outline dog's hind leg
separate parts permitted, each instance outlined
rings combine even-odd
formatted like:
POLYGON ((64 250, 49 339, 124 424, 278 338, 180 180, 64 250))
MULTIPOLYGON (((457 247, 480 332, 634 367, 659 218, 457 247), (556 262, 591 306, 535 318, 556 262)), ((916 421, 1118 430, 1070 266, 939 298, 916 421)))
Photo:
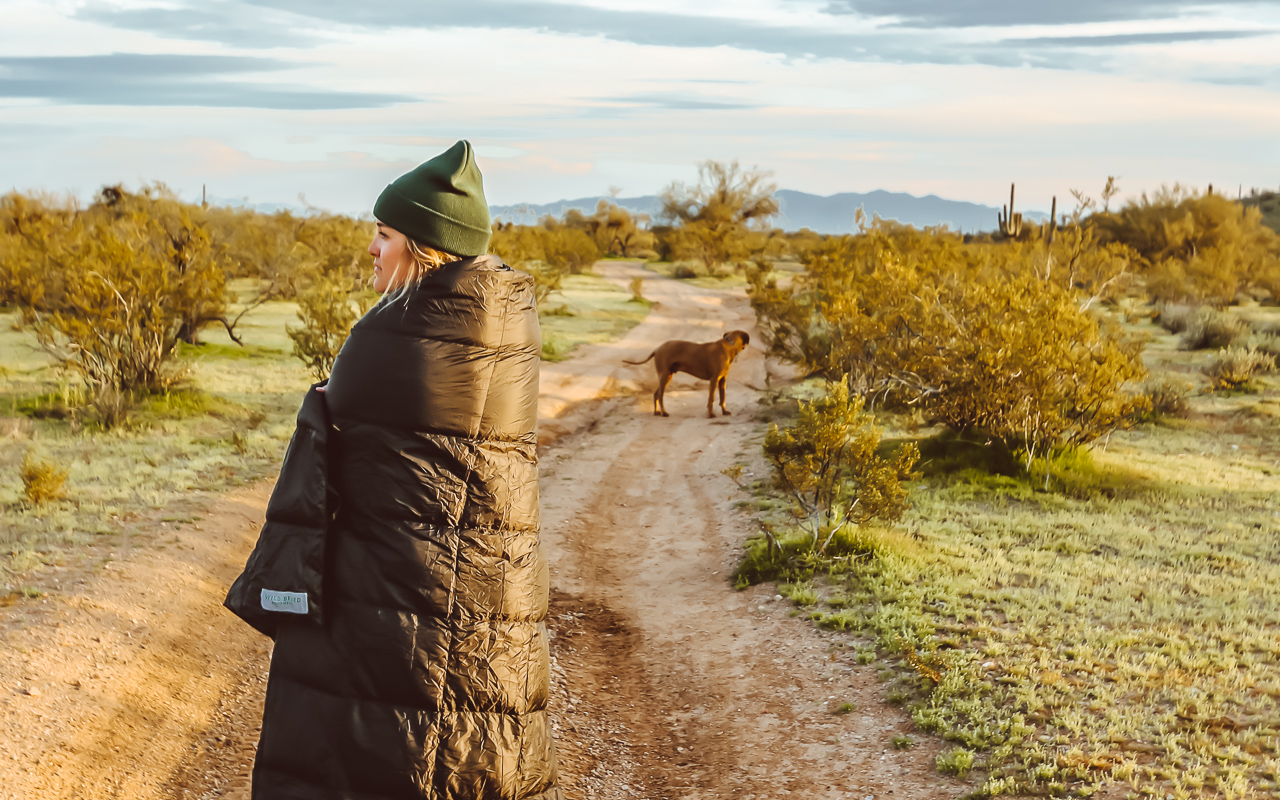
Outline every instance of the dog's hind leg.
POLYGON ((664 399, 666 387, 674 376, 674 372, 670 372, 658 375, 658 386, 654 394, 654 416, 670 417, 667 411, 666 413, 664 399))

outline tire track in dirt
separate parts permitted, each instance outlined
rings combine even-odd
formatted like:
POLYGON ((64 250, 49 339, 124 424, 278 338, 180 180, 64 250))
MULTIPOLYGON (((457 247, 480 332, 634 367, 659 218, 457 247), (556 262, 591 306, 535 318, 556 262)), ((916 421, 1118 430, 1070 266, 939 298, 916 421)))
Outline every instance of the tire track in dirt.
MULTIPOLYGON (((595 405, 591 429, 562 439, 543 463, 543 539, 552 568, 552 585, 601 606, 624 621, 635 640, 631 660, 610 665, 621 679, 615 708, 645 708, 644 720, 633 722, 634 741, 648 742, 649 774, 665 776, 670 798, 868 797, 945 798, 965 793, 967 785, 938 776, 932 764, 941 747, 926 738, 909 752, 890 750, 889 739, 912 728, 902 711, 883 702, 873 667, 856 665, 843 640, 788 615, 790 606, 774 599, 770 585, 735 593, 728 583, 743 541, 753 530, 749 517, 734 508, 735 486, 718 471, 740 461, 758 465, 760 426, 751 419, 756 388, 769 383, 768 366, 755 345, 740 357, 729 377, 729 404, 733 417, 705 418, 705 383, 680 377, 667 392, 670 418, 651 417, 652 369, 615 366, 615 386, 632 394, 595 405), (829 713, 838 702, 853 702, 858 710, 842 717, 829 713)), ((727 329, 753 329, 753 317, 744 297, 714 293, 670 281, 648 281, 645 294, 659 302, 653 327, 638 327, 608 352, 615 358, 640 358, 666 338, 710 339, 727 329)), ((620 281, 630 276, 617 266, 605 273, 620 281)), ((607 792, 587 797, 641 797, 607 792)))

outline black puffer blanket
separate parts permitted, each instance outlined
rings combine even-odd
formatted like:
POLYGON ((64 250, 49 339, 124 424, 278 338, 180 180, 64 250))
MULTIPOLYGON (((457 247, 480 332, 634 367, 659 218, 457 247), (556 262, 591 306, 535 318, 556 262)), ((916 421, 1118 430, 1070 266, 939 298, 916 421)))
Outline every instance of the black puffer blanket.
POLYGON ((547 707, 549 678, 547 633, 548 569, 540 548, 535 427, 541 342, 531 278, 486 256, 444 266, 421 281, 407 296, 383 299, 355 325, 334 366, 326 395, 332 423, 329 476, 341 502, 328 538, 325 580, 326 624, 282 623, 275 643, 253 785, 255 800, 419 800, 560 799, 547 707))

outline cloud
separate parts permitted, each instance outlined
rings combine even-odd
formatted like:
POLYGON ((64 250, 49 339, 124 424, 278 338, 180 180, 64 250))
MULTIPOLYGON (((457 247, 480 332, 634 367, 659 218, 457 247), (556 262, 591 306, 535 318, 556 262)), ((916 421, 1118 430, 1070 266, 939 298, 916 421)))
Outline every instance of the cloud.
POLYGON ((0 57, 0 97, 43 99, 65 104, 121 106, 182 106, 264 108, 287 110, 319 110, 380 107, 417 100, 410 97, 384 94, 318 91, 299 87, 255 83, 243 80, 241 76, 294 68, 298 65, 275 59, 235 56, 115 53, 110 55, 74 56, 0 57))
POLYGON ((1001 39, 997 44, 1013 46, 1046 46, 1074 48, 1079 47, 1113 47, 1154 44, 1167 44, 1184 42, 1225 40, 1257 37, 1274 33, 1266 30, 1222 30, 1218 31, 1189 31, 1067 36, 1051 36, 1028 38, 1001 39))
MULTIPOLYGON (((824 11, 831 14, 897 18, 899 26, 915 28, 990 27, 1025 25, 1053 25, 1169 19, 1181 16, 1186 12, 1206 8, 1205 0, 1076 0, 1070 3, 1030 2, 1023 0, 831 0, 824 11)), ((1280 0, 1236 0, 1232 5, 1280 8, 1280 0)))
POLYGON ((285 46, 302 46, 317 43, 321 37, 293 20, 271 19, 260 9, 237 2, 215 2, 192 7, 117 8, 103 3, 93 3, 77 10, 74 18, 113 27, 144 32, 167 38, 233 43, 240 47, 266 49, 285 46))
MULTIPOLYGON (((1218 40, 1265 35, 1275 31, 1225 30, 1012 39, 986 42, 960 41, 941 30, 927 36, 910 29, 1101 22, 1168 18, 1204 6, 1200 0, 1081 0, 1073 4, 1026 3, 1022 0, 830 0, 826 25, 821 17, 796 24, 780 24, 777 19, 707 16, 635 9, 611 9, 553 1, 475 0, 463 3, 410 0, 365 0, 360 17, 353 18, 347 0, 224 0, 211 5, 125 10, 94 6, 80 14, 99 22, 181 38, 203 39, 234 47, 275 46, 357 26, 430 29, 510 30, 599 38, 645 46, 684 48, 732 48, 799 59, 816 58, 860 62, 957 65, 968 64, 1014 67, 1027 63, 1026 48, 1056 47, 1060 52, 1047 67, 1112 71, 1116 65, 1093 58, 1073 58, 1070 49, 1218 40), (867 16, 882 23, 874 29, 847 18, 851 15, 867 16), (293 20, 290 25, 271 24, 275 16, 293 20)), ((1244 0, 1244 5, 1280 7, 1280 0, 1244 0)))
POLYGON ((690 110, 740 110, 761 108, 761 105, 734 101, 714 99, 671 92, 661 93, 635 94, 626 96, 603 98, 599 100, 605 103, 683 111, 690 110))
POLYGON ((852 60, 895 60, 917 62, 954 63, 957 58, 970 61, 969 56, 934 53, 897 34, 863 34, 774 24, 746 19, 678 14, 658 11, 618 10, 555 2, 515 2, 511 0, 471 0, 467 3, 424 3, 417 0, 366 0, 359 18, 352 17, 350 3, 334 0, 227 0, 215 4, 174 8, 120 9, 97 5, 79 11, 78 18, 114 27, 142 31, 173 38, 206 40, 238 48, 269 47, 319 40, 321 27, 332 30, 389 25, 393 28, 523 30, 573 36, 599 37, 641 45, 692 48, 729 47, 796 58, 813 57, 852 60), (264 13, 287 15, 313 24, 275 25, 264 19, 264 13))

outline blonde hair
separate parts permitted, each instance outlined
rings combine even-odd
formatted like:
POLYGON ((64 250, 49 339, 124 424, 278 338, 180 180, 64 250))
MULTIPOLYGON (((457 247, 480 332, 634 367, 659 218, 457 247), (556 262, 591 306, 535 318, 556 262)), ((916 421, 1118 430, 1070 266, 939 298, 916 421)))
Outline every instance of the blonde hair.
POLYGON ((408 273, 396 288, 389 285, 383 296, 390 294, 397 298, 403 296, 425 276, 447 264, 462 260, 459 256, 435 249, 412 238, 406 236, 407 248, 410 258, 407 267, 408 273))

